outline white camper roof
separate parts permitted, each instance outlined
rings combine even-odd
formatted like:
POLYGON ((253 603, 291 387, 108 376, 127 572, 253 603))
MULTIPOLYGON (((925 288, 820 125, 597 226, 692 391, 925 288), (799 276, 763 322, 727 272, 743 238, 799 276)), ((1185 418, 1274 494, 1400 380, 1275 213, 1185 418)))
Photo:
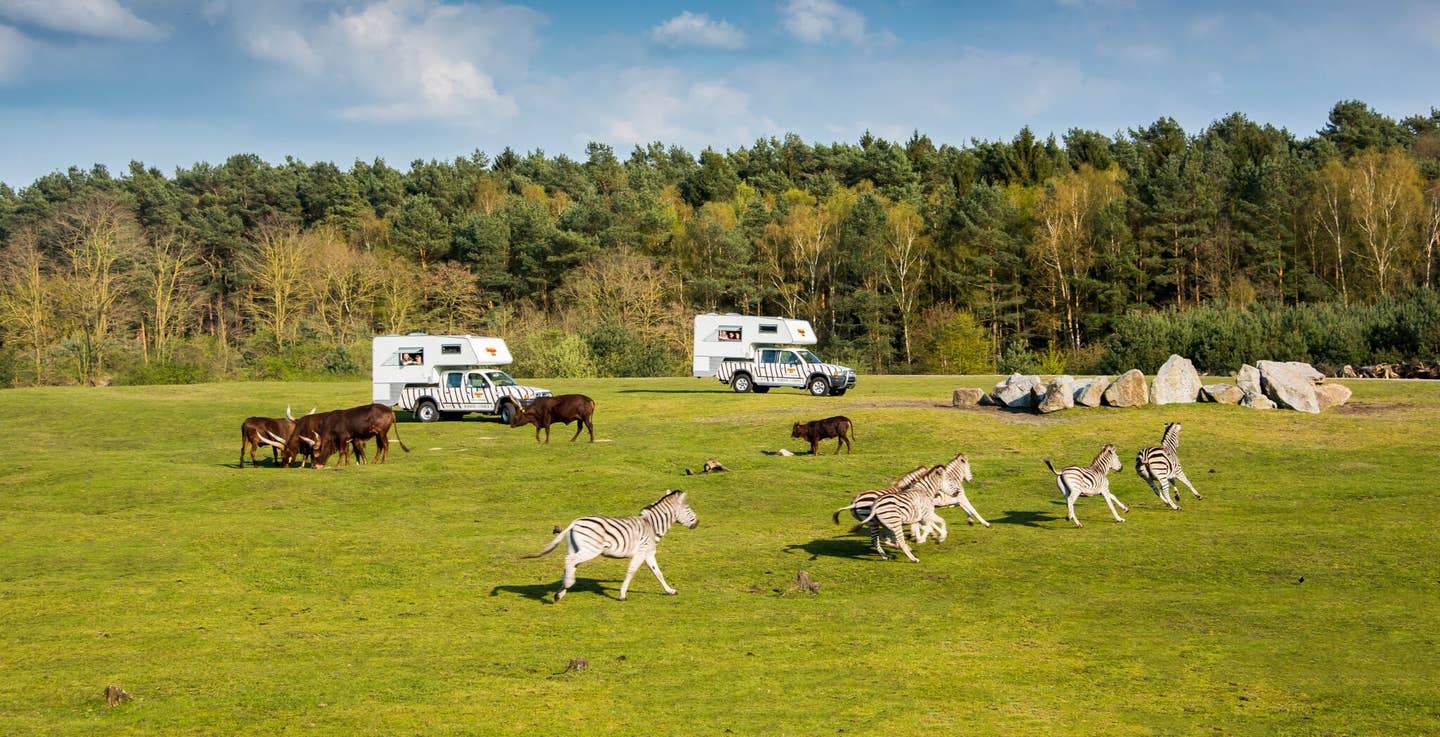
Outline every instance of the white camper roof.
POLYGON ((710 313, 695 316, 695 341, 697 348, 705 344, 746 346, 779 344, 796 345, 815 345, 818 339, 809 321, 789 318, 739 315, 735 313, 723 314, 710 313))
POLYGON ((377 336, 372 341, 373 369, 377 380, 404 381, 422 381, 438 368, 480 366, 498 366, 513 363, 513 358, 503 339, 483 336, 459 335, 431 335, 420 333, 413 334, 377 336), (381 379, 383 375, 391 378, 381 379))

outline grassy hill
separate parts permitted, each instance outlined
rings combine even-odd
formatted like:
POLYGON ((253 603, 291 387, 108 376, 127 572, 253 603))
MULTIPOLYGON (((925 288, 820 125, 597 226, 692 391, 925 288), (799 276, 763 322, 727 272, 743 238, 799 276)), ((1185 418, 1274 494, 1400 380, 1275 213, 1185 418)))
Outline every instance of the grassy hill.
POLYGON ((0 422, 6 490, 0 496, 0 733, 16 735, 405 734, 981 734, 1036 735, 1301 734, 1432 734, 1440 720, 1440 511, 1434 429, 1440 426, 1440 384, 1355 381, 1352 404, 1319 416, 1212 405, 1080 410, 1044 417, 945 406, 953 386, 994 384, 983 377, 865 377, 847 397, 818 399, 793 391, 737 396, 713 382, 686 379, 531 382, 596 397, 597 443, 573 442, 559 426, 549 446, 488 419, 397 426, 411 454, 393 447, 389 464, 319 470, 236 467, 243 418, 365 403, 368 385, 251 383, 171 387, 6 389, 0 422), (853 493, 964 450, 976 473, 968 495, 994 528, 970 527, 951 509, 949 541, 915 548, 921 563, 878 560, 864 535, 829 520, 853 493), (678 596, 668 597, 642 567, 625 602, 615 600, 625 563, 609 559, 583 565, 570 596, 551 604, 563 556, 521 561, 577 515, 632 515, 673 487, 687 490, 701 525, 671 530, 657 558, 678 596), (1126 464, 1111 486, 1132 511, 1117 525, 1098 498, 1076 505, 1085 529, 1074 529, 1042 460, 1086 464, 1106 441, 1116 443, 1126 464), (1165 421, 1182 421, 1181 460, 1205 499, 1181 498, 1182 512, 1170 512, 1133 473, 1134 452, 1157 441, 1165 421), (856 422, 854 455, 780 457, 792 422, 844 413, 856 422), (823 587, 815 596, 785 591, 801 568, 823 587), (99 694, 112 682, 136 698, 111 710, 99 694), (685 477, 712 455, 733 473, 685 477), (571 658, 587 658, 588 669, 563 672, 571 658))

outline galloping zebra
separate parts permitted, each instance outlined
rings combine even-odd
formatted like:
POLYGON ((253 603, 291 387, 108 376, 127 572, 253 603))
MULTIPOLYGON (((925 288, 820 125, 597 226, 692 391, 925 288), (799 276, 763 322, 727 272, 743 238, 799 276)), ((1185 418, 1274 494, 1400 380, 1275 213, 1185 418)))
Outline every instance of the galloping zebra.
POLYGON ((903 489, 876 497, 869 515, 861 522, 870 526, 872 544, 883 559, 890 559, 883 547, 888 538, 891 544, 898 546, 911 562, 919 562, 906 543, 904 529, 906 525, 912 525, 912 532, 919 537, 919 525, 938 525, 938 539, 943 540, 945 536, 943 520, 934 512, 935 506, 949 506, 959 503, 959 497, 946 466, 935 466, 903 489))
POLYGON ((1072 520, 1077 527, 1084 527, 1075 514, 1074 505, 1077 497, 1099 495, 1103 496, 1117 522, 1126 522, 1114 508, 1117 504, 1128 513, 1128 507, 1109 491, 1108 472, 1121 470, 1123 466, 1113 445, 1107 443, 1088 467, 1068 466, 1057 472, 1049 460, 1045 458, 1044 462, 1056 476, 1057 484, 1067 503, 1067 520, 1072 520))
POLYGON ((1192 492, 1197 499, 1204 499, 1187 478, 1178 459, 1178 444, 1181 427, 1180 423, 1168 423, 1163 433, 1160 447, 1152 447, 1143 449, 1137 454, 1136 467, 1137 474, 1150 485, 1157 495, 1173 509, 1178 511, 1178 487, 1173 483, 1177 479, 1185 484, 1192 492))
POLYGON ((863 520, 869 515, 875 499, 884 494, 895 492, 905 487, 930 471, 931 467, 920 465, 899 478, 888 487, 879 489, 872 489, 860 492, 852 500, 851 504, 836 510, 832 515, 832 521, 838 525, 839 514, 848 509, 857 521, 863 520))
POLYGON ((579 564, 601 555, 613 558, 631 558, 618 598, 625 601, 631 580, 641 563, 648 565, 668 595, 678 594, 665 580, 655 559, 656 544, 676 521, 688 528, 695 528, 699 521, 685 499, 685 491, 669 491, 658 501, 644 508, 639 516, 622 518, 592 516, 576 519, 560 532, 544 550, 522 558, 536 558, 548 554, 564 540, 568 543, 562 587, 554 594, 557 603, 575 582, 575 570, 579 564))

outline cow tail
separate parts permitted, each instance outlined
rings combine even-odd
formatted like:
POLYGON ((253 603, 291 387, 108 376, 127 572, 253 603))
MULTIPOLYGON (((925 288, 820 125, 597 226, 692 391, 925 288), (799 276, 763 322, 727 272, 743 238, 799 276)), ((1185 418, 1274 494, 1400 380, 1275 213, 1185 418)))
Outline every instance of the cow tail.
POLYGON ((568 526, 559 532, 559 534, 552 540, 550 544, 538 553, 521 556, 521 559, 528 559, 541 557, 546 555, 551 552, 556 548, 569 532, 571 526, 568 526))
POLYGON ((398 423, 392 423, 390 429, 393 429, 395 433, 395 439, 405 453, 411 452, 409 449, 400 438, 398 428, 398 423))
POLYGON ((855 432, 855 423, 850 422, 849 433, 852 437, 858 437, 855 432))

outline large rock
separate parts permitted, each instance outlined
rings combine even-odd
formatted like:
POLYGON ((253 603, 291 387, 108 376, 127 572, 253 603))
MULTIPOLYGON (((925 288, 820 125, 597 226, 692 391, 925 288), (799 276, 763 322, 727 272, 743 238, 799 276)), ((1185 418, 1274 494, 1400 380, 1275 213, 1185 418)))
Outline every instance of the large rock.
POLYGON ((985 395, 984 391, 978 388, 962 387, 954 390, 952 397, 952 406, 959 407, 977 405, 985 395))
POLYGON ((1262 387, 1266 395, 1282 407, 1310 413, 1319 413, 1320 409, 1315 392, 1315 386, 1309 377, 1286 363, 1267 361, 1257 361, 1257 367, 1261 376, 1262 387))
POLYGON ((1315 385, 1315 392, 1318 404, 1322 411, 1333 407, 1345 405, 1353 392, 1349 388, 1343 385, 1331 383, 1315 385))
POLYGON ((1141 406, 1149 403, 1147 383, 1142 373, 1137 369, 1132 369, 1114 380, 1105 390, 1103 394, 1103 400, 1106 405, 1117 407, 1124 407, 1141 406))
POLYGON ((1245 391, 1242 390, 1244 397, 1240 402, 1240 406, 1253 409, 1260 409, 1265 410, 1272 409, 1276 409, 1277 405, 1262 393, 1245 391))
POLYGON ((1191 361, 1178 355, 1171 355, 1158 371, 1154 380, 1151 401, 1157 404, 1194 403, 1198 398, 1202 385, 1199 375, 1191 361))
POLYGON ((1284 362, 1284 363, 1303 378, 1307 379, 1313 383, 1321 383, 1325 378, 1325 374, 1308 363, 1296 361, 1284 362))
POLYGON ((1215 384, 1202 386, 1202 394, 1208 401, 1225 404, 1238 404, 1245 396, 1245 392, 1234 384, 1215 384))
POLYGON ((1074 395, 1074 403, 1081 406, 1092 407, 1100 406, 1105 389, 1109 386, 1111 379, 1107 376, 1100 376, 1093 379, 1077 383, 1074 395))
POLYGON ((1061 376, 1053 379, 1046 385, 1046 392, 1043 398, 1036 406, 1041 413, 1049 413, 1066 409, 1074 408, 1074 378, 1069 376, 1061 376))
POLYGON ((1247 394, 1262 394, 1260 374, 1257 368, 1248 364, 1244 364, 1236 376, 1236 384, 1241 390, 1247 394))
POLYGON ((992 399, 1000 405, 1012 408, 1033 408, 1036 401, 1032 391, 1037 386, 1043 387, 1037 376, 1025 376, 1017 373, 1012 375, 997 385, 992 395, 992 399))

